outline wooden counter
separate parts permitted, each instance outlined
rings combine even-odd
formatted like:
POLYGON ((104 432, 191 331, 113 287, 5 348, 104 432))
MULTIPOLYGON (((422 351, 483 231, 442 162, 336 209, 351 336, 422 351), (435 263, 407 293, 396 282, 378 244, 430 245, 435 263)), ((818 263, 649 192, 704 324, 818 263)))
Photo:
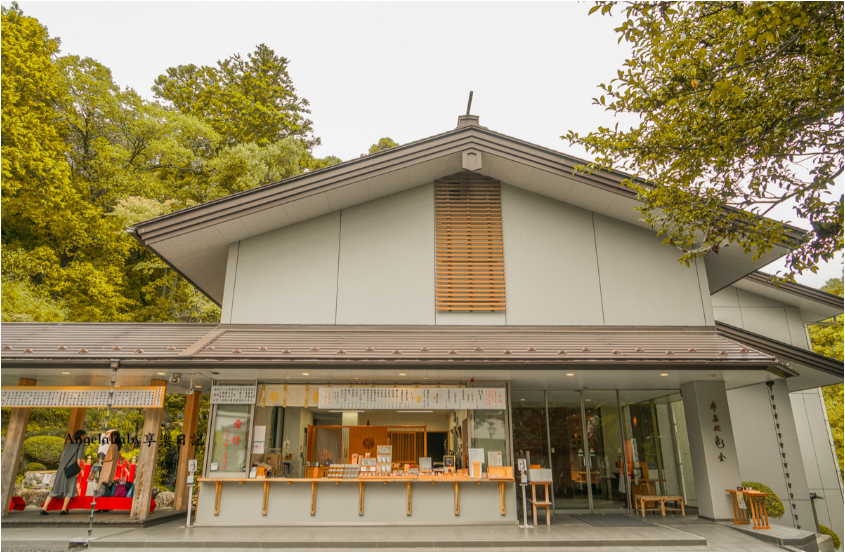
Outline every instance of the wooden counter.
MULTIPOLYGON (((223 484, 227 483, 227 488, 233 487, 237 488, 243 485, 263 484, 263 495, 262 516, 268 516, 268 501, 271 484, 277 485, 311 484, 311 508, 310 513, 313 518, 317 513, 317 488, 319 483, 322 487, 345 484, 358 484, 358 516, 364 516, 364 496, 366 484, 378 484, 385 485, 393 483, 406 484, 406 516, 412 516, 412 484, 452 484, 454 492, 454 516, 460 516, 460 484, 480 486, 484 484, 499 483, 500 516, 506 516, 506 505, 505 484, 514 482, 514 478, 496 479, 472 479, 467 477, 447 476, 398 476, 393 477, 331 478, 197 478, 200 483, 215 484, 214 517, 220 514, 223 484)), ((197 509, 199 517, 199 501, 197 509)))

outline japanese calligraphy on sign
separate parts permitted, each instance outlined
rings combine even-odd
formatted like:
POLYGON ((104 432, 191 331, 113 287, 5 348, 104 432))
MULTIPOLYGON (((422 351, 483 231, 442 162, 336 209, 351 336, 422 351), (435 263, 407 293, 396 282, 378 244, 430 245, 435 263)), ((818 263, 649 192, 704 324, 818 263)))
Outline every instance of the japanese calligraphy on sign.
MULTIPOLYGON (((714 432, 716 432, 715 439, 715 443, 716 447, 720 450, 725 448, 725 442, 718 433, 721 432, 721 425, 715 423, 719 423, 719 419, 717 415, 717 410, 718 408, 716 402, 711 402, 710 408, 713 412, 713 416, 712 420, 714 424, 714 432)), ((720 462, 723 462, 727 459, 723 452, 720 452, 717 458, 720 462)))
POLYGON ((165 390, 164 386, 125 387, 115 388, 109 403, 110 387, 80 387, 10 386, 2 388, 2 406, 7 407, 69 407, 73 408, 92 407, 104 407, 110 405, 114 407, 131 408, 161 408, 165 390))
POLYGON ((504 388, 365 388, 319 388, 319 409, 449 409, 466 409, 473 410, 484 409, 497 410, 506 408, 504 388))
POLYGON ((254 404, 256 400, 256 386, 220 386, 214 385, 211 390, 209 404, 254 404))

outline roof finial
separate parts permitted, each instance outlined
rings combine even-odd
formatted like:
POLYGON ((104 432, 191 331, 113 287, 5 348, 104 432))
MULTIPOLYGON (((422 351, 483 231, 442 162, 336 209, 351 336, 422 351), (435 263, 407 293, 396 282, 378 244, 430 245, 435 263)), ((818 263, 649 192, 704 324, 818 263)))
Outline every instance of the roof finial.
POLYGON ((470 112, 473 95, 473 91, 470 91, 469 96, 468 102, 466 116, 470 115, 470 112))

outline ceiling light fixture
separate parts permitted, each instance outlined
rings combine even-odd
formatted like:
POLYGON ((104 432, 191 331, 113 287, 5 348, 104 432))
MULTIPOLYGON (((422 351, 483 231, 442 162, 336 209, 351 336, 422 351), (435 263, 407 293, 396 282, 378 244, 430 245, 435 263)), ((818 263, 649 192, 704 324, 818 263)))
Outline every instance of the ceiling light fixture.
POLYGON ((167 373, 162 372, 158 372, 155 374, 160 375, 164 375, 167 373))
POLYGON ((72 373, 68 372, 63 372, 61 374, 65 375, 69 375, 72 373))
POLYGON ((396 412, 403 413, 431 413, 434 411, 430 410, 399 410, 396 412))
POLYGON ((309 373, 305 372, 304 373, 300 373, 304 376, 309 376, 309 373))
POLYGON ((573 374, 575 373, 566 373, 566 376, 570 377, 575 375, 573 374))
POLYGON ((660 376, 664 377, 670 375, 667 373, 661 373, 660 376))
POLYGON ((399 373, 399 376, 406 376, 406 373, 399 373))

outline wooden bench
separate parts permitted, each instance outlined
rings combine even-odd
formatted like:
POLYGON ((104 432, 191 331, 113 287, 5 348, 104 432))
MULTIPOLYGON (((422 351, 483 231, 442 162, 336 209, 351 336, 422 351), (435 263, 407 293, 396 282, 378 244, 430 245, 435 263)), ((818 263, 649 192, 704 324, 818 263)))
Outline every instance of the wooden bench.
POLYGON ((675 515, 678 511, 678 504, 680 504, 680 509, 683 516, 685 516, 683 500, 682 496, 658 495, 638 495, 635 499, 635 509, 637 513, 642 512, 642 516, 645 517, 646 511, 660 512, 662 516, 666 517, 665 510, 665 501, 671 501, 675 502, 675 515), (646 502, 660 503, 660 507, 646 508, 646 502))

